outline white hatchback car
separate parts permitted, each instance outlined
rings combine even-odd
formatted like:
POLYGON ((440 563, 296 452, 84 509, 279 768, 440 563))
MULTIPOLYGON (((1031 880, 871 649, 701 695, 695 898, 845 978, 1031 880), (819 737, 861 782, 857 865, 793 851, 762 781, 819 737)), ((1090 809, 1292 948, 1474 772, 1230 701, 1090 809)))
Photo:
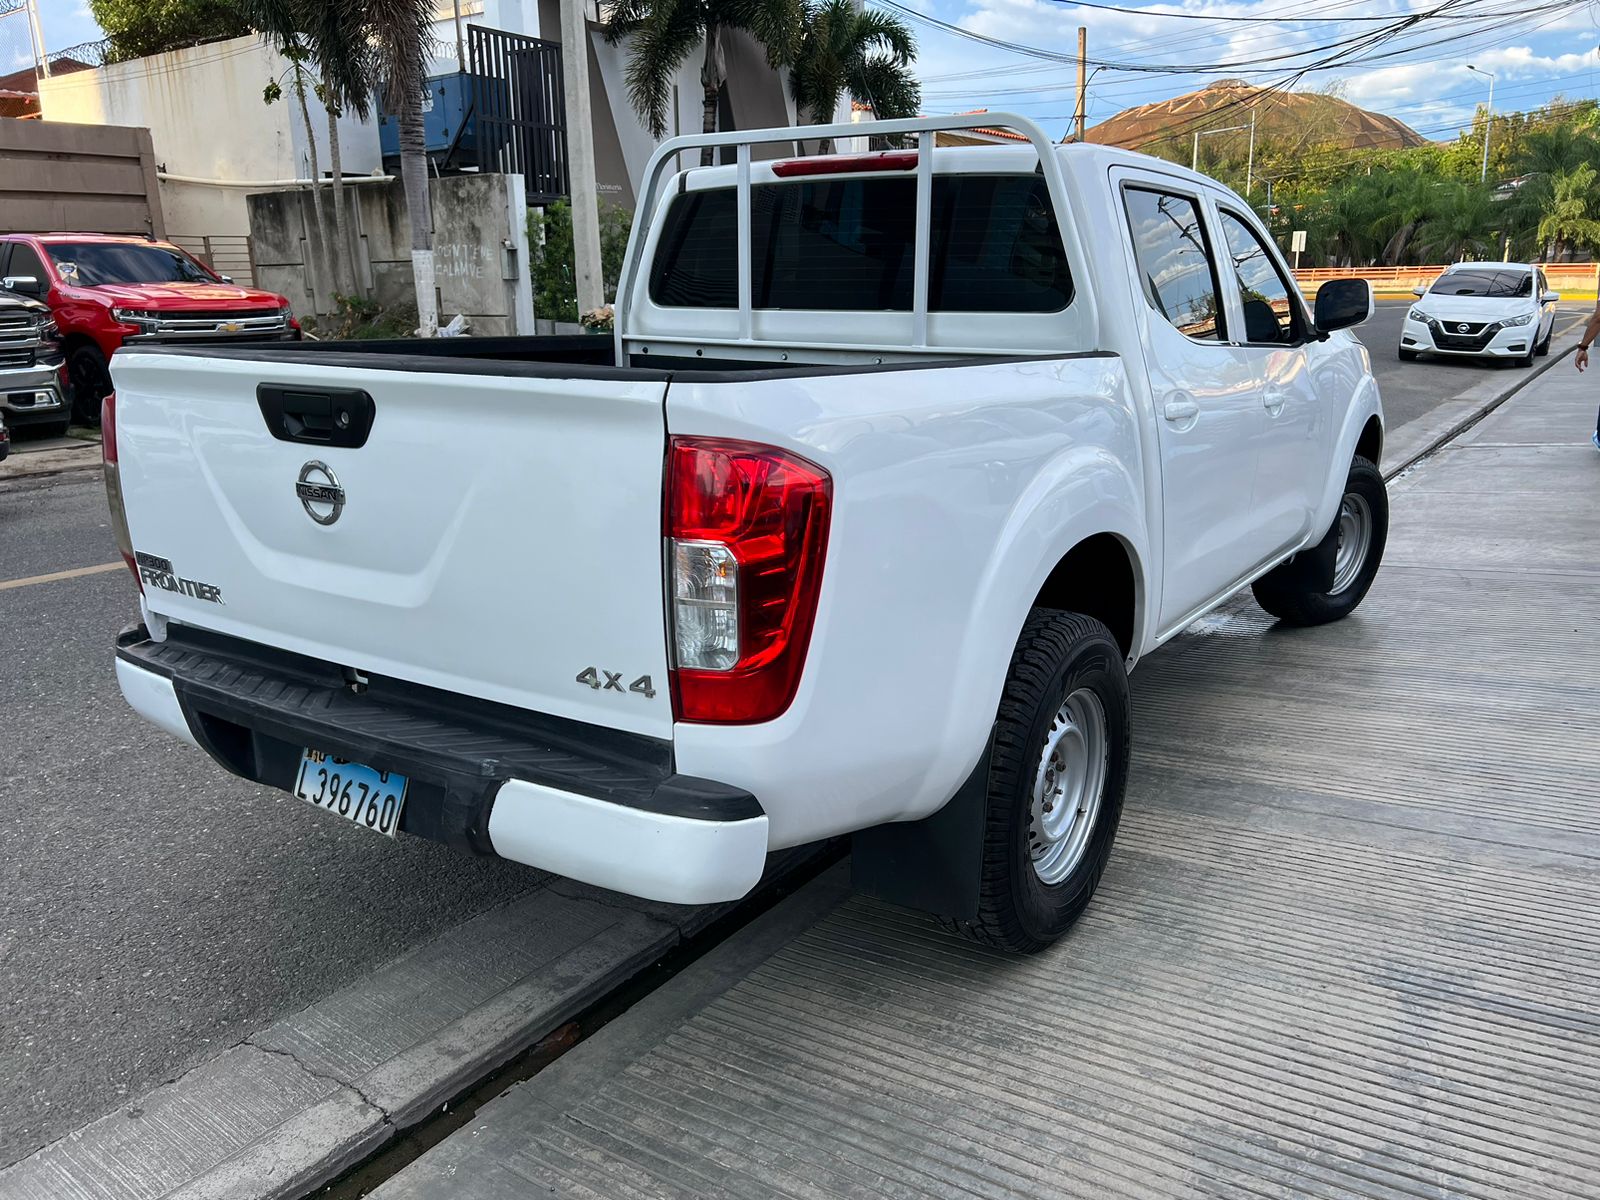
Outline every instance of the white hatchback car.
POLYGON ((1420 353, 1491 358, 1509 358, 1530 366, 1534 356, 1548 353, 1559 294, 1549 290, 1544 273, 1536 265, 1492 262, 1452 264, 1429 288, 1417 287, 1413 293, 1420 299, 1406 314, 1398 351, 1400 360, 1414 361, 1420 353))

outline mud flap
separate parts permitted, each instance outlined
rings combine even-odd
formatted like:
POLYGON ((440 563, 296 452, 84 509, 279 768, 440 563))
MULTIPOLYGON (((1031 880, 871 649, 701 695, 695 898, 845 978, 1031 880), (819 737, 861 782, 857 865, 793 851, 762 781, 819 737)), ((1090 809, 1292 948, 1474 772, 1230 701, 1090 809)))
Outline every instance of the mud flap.
POLYGON ((987 745, 981 759, 953 798, 939 811, 919 821, 890 823, 854 833, 851 854, 853 887, 859 892, 887 902, 953 920, 970 921, 977 917, 986 821, 990 751, 987 745))
POLYGON ((1335 565, 1338 542, 1339 523, 1337 517, 1329 531, 1320 542, 1299 552, 1270 573, 1270 578, 1309 593, 1328 593, 1332 591, 1335 575, 1335 565))

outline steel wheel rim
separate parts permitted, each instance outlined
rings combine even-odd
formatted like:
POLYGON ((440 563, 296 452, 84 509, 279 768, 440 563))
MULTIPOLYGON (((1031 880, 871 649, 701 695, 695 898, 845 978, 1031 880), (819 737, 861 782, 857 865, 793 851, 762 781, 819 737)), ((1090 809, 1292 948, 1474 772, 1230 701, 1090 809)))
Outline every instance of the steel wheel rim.
POLYGON ((1104 708, 1096 694, 1087 689, 1077 689, 1065 698, 1048 728, 1034 782, 1029 815, 1028 848, 1033 869, 1042 882, 1050 886, 1062 882, 1078 867, 1085 853, 1101 807, 1107 771, 1109 741, 1104 708))
POLYGON ((1348 493, 1342 499, 1337 524, 1338 534, 1332 594, 1336 595, 1345 591, 1355 583, 1367 558, 1372 536, 1372 521, 1371 510, 1365 498, 1355 493, 1348 493))

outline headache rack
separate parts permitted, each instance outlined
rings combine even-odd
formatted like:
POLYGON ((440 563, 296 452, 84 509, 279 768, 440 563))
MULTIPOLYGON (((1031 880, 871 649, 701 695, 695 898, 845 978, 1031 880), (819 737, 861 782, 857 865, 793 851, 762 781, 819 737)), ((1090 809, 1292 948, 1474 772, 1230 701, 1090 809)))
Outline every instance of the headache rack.
MULTIPOLYGON (((929 342, 929 277, 933 164, 933 151, 938 132, 1011 130, 1025 139, 1037 153, 1037 169, 1045 180, 1068 261, 1075 274, 1087 263, 1068 213, 1065 179, 1055 145, 1033 120, 1012 113, 988 113, 685 135, 664 142, 653 154, 645 170, 621 277, 629 286, 619 289, 614 305, 616 362, 628 363, 633 352, 664 344, 714 346, 736 352, 742 347, 781 347, 799 350, 942 354, 993 354, 995 350, 929 342), (753 335, 751 219, 752 146, 766 144, 797 144, 802 140, 898 137, 915 137, 916 199, 912 305, 908 340, 899 344, 822 344, 753 335), (642 286, 643 250, 656 223, 666 177, 677 170, 679 155, 705 148, 735 148, 738 324, 736 337, 698 334, 692 337, 639 332, 630 325, 635 289, 642 286)), ((1093 297, 1084 289, 1073 300, 1086 327, 1094 328, 1093 297)))

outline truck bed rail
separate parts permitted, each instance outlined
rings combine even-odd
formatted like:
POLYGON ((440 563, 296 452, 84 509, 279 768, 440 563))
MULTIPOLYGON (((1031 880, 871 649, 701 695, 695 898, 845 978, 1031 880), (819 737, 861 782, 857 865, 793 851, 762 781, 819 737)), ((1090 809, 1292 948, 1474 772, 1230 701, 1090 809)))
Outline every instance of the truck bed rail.
MULTIPOLYGON (((752 334, 751 186, 753 145, 813 139, 829 139, 915 135, 918 151, 911 338, 903 350, 949 352, 952 347, 930 345, 928 334, 929 265, 931 248, 932 154, 939 131, 1011 129, 1033 146, 1054 207, 1064 247, 1075 270, 1086 262, 1073 222, 1067 219, 1065 178, 1052 141, 1037 124, 1022 115, 1000 112, 876 121, 864 125, 844 123, 685 135, 664 142, 652 155, 643 178, 637 212, 644 217, 633 222, 614 308, 614 321, 617 363, 628 363, 631 344, 663 340, 636 335, 630 327, 633 292, 668 172, 683 152, 732 147, 736 150, 738 325, 737 338, 705 338, 732 347, 768 344, 752 334)), ((1092 308, 1094 298, 1084 291, 1074 302, 1092 308)), ((1086 314, 1092 328, 1095 314, 1086 314)))

